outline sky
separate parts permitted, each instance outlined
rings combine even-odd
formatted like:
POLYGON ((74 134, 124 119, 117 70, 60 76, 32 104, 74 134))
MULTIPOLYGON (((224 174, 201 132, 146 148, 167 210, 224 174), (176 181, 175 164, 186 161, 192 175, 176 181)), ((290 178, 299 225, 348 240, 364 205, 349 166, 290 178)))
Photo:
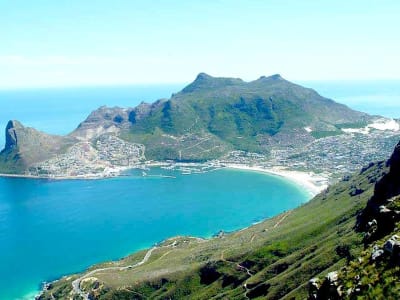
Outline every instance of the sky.
POLYGON ((214 76, 239 77, 245 80, 252 80, 264 75, 279 74, 290 80, 327 80, 400 79, 400 0, 309 1, 287 0, 215 0, 187 1, 84 0, 0 0, 0 89, 14 88, 95 85, 164 83, 191 82, 199 72, 205 72, 214 76))

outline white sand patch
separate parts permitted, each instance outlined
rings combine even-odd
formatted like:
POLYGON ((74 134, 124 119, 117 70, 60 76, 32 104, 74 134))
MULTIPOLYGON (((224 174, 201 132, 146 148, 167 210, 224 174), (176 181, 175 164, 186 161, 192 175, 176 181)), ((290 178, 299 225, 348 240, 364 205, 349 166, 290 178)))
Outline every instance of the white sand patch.
POLYGON ((304 129, 308 132, 312 132, 312 131, 311 127, 304 127, 304 129))
POLYGON ((348 133, 354 133, 369 134, 372 128, 373 129, 383 131, 393 131, 395 132, 400 131, 400 125, 396 120, 388 118, 382 118, 375 120, 373 123, 369 124, 363 128, 348 128, 342 129, 343 132, 348 133))
POLYGON ((312 172, 308 172, 292 171, 277 167, 269 168, 267 169, 263 167, 259 166, 251 166, 239 164, 227 164, 226 167, 230 168, 263 172, 283 177, 291 181, 305 189, 311 196, 315 196, 324 190, 328 187, 328 179, 325 177, 316 174, 312 172))
POLYGON ((342 129, 343 132, 348 133, 356 133, 365 134, 369 134, 370 129, 367 127, 363 127, 365 128, 348 128, 342 129))
POLYGON ((400 124, 393 119, 378 119, 373 123, 368 125, 367 127, 372 128, 383 131, 387 130, 394 131, 399 131, 400 129, 400 124))

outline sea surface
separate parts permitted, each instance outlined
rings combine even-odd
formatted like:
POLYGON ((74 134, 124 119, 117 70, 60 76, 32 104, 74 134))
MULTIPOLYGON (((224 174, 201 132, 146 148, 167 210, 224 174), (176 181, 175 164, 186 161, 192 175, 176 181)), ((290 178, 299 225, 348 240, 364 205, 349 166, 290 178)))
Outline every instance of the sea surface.
MULTIPOLYGON (((79 180, 57 181, 7 178, 0 178, 0 300, 31 299, 38 289, 41 282, 55 279, 62 275, 81 271, 92 264, 107 260, 120 258, 136 250, 146 248, 167 237, 183 234, 208 237, 221 230, 229 231, 246 227, 257 221, 295 207, 308 200, 311 196, 294 184, 281 178, 253 172, 234 170, 220 170, 204 174, 188 175, 173 174, 177 178, 145 177, 135 171, 131 171, 124 177, 100 180, 79 180)), ((65 88, 9 90, 0 90, 0 143, 4 145, 4 129, 9 119, 16 119, 27 125, 52 134, 68 134, 95 109, 102 105, 128 107, 133 107, 142 101, 151 102, 160 98, 166 98, 183 88, 185 84, 167 85, 65 88)), ((315 89, 324 96, 345 104, 352 108, 372 114, 400 118, 400 81, 338 82, 298 82, 315 89)), ((152 169, 153 174, 164 174, 166 170, 152 169)))
POLYGON ((139 249, 150 247, 155 243, 172 236, 181 235, 209 237, 223 229, 227 232, 243 228, 263 219, 293 208, 308 200, 311 196, 299 187, 279 177, 246 171, 222 169, 202 174, 182 175, 178 172, 159 169, 152 169, 147 175, 172 175, 177 178, 143 177, 141 171, 130 171, 123 177, 100 180, 71 180, 59 181, 5 178, 0 179, 0 299, 31 299, 37 291, 41 282, 53 280, 63 275, 81 271, 93 264, 107 260, 120 258, 139 249))
POLYGON ((400 118, 400 80, 350 81, 303 81, 298 83, 302 85, 314 89, 323 96, 334 100, 340 103, 345 104, 351 108, 360 111, 368 113, 372 115, 378 115, 396 119, 400 118))

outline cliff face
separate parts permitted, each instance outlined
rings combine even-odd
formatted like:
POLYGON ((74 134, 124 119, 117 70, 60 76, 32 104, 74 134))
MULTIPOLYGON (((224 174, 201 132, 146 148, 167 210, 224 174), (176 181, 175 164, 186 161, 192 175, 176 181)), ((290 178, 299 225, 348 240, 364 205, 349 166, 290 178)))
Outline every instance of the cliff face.
POLYGON ((369 204, 371 206, 382 205, 386 200, 391 198, 400 194, 400 181, 399 183, 400 175, 400 141, 396 146, 392 155, 388 161, 388 165, 390 168, 390 172, 386 175, 376 184, 375 191, 374 195, 369 204))
POLYGON ((396 146, 392 155, 387 162, 387 166, 389 167, 389 172, 383 176, 383 177, 375 186, 374 194, 368 202, 366 207, 358 217, 357 226, 356 226, 358 230, 367 232, 365 238, 366 244, 380 238, 394 230, 396 222, 400 220, 400 212, 398 211, 389 209, 388 206, 394 201, 394 197, 400 195, 400 141, 396 146))
POLYGON ((21 128, 24 126, 17 121, 9 121, 6 127, 5 133, 6 139, 5 150, 11 150, 17 147, 17 128, 21 128))
POLYGON ((69 146, 76 142, 75 138, 49 135, 29 127, 25 127, 19 122, 15 120, 12 120, 7 123, 5 135, 6 139, 5 147, 0 154, 0 171, 5 173, 12 172, 20 172, 27 168, 32 164, 51 158, 56 154, 61 153, 69 146))
POLYGON ((123 129, 128 129, 130 124, 129 119, 129 114, 132 109, 126 108, 127 109, 116 107, 111 108, 103 106, 98 109, 94 111, 88 116, 86 120, 79 124, 78 128, 69 135, 80 140, 89 140, 98 137, 103 134, 107 133, 118 134, 123 129))

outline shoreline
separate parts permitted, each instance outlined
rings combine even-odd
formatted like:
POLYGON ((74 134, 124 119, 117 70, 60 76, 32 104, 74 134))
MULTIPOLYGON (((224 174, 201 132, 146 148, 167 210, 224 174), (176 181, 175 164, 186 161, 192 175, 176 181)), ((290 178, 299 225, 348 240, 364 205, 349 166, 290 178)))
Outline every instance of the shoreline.
POLYGON ((261 166, 252 166, 240 164, 225 164, 225 167, 228 168, 241 170, 261 172, 262 173, 266 173, 284 178, 292 182, 298 186, 302 188, 312 197, 316 196, 316 195, 325 190, 328 186, 328 178, 315 174, 312 172, 306 172, 296 171, 280 168, 279 167, 265 168, 261 166))
MULTIPOLYGON (((244 164, 226 163, 222 163, 219 165, 213 167, 216 169, 228 168, 233 169, 265 173, 287 179, 299 187, 303 188, 312 198, 327 188, 329 184, 328 178, 311 172, 296 171, 279 167, 266 168, 262 166, 252 166, 244 164)), ((107 171, 107 173, 91 174, 72 176, 42 176, 23 174, 14 174, 0 173, 0 177, 11 178, 41 179, 50 180, 95 180, 120 177, 123 171, 134 169, 140 169, 144 167, 155 167, 169 165, 194 167, 195 166, 205 166, 208 164, 200 163, 177 163, 155 162, 154 161, 145 163, 143 165, 135 167, 117 167, 107 171)))
MULTIPOLYGON (((328 179, 310 172, 303 172, 284 169, 278 167, 266 168, 259 166, 252 166, 244 164, 222 163, 211 171, 222 169, 233 169, 247 171, 257 172, 280 177, 291 182, 292 183, 301 188, 310 195, 310 199, 327 188, 328 179)), ((134 168, 130 167, 120 167, 116 172, 104 177, 101 173, 97 176, 65 176, 61 177, 40 176, 21 174, 0 174, 0 177, 22 178, 33 179, 62 180, 91 180, 113 178, 121 176, 122 172, 131 169, 141 169, 141 167, 158 167, 168 165, 193 167, 204 166, 207 164, 197 163, 177 163, 153 162, 143 164, 143 166, 134 168)), ((283 212, 275 216, 268 217, 252 223, 247 226, 230 231, 222 231, 222 234, 230 234, 242 231, 265 221, 279 216, 279 215, 289 213, 287 212, 283 212)), ((182 236, 179 235, 175 237, 169 237, 146 248, 135 250, 121 257, 123 258, 143 250, 149 249, 153 247, 157 247, 165 242, 182 236)), ((34 299, 42 293, 45 287, 44 286, 47 282, 42 282, 38 290, 30 292, 27 296, 27 299, 34 299)), ((199 237, 187 236, 189 237, 204 241, 210 240, 217 237, 220 232, 215 233, 204 237, 199 237)), ((95 263, 82 272, 84 273, 96 264, 95 263)), ((50 282, 54 282, 63 278, 63 276, 50 282)), ((210 172, 209 170, 204 173, 210 172)))

